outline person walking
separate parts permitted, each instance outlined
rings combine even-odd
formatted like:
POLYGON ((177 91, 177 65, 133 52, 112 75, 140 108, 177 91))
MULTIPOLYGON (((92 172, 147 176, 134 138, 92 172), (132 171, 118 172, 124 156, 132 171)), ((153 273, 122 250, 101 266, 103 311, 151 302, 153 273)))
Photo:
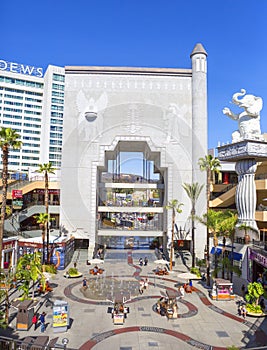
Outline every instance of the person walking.
POLYGON ((35 313, 32 318, 32 323, 34 326, 34 330, 38 329, 37 328, 38 321, 38 317, 37 313, 35 313))
POLYGON ((88 288, 87 281, 86 277, 85 276, 82 282, 82 286, 83 290, 86 290, 88 288))
POLYGON ((245 320, 247 313, 247 311, 245 305, 243 304, 241 308, 241 314, 245 320))
POLYGON ((146 256, 144 259, 144 266, 147 266, 148 264, 148 258, 146 256))
POLYGON ((143 294, 144 288, 144 281, 142 280, 140 280, 139 285, 139 293, 142 294, 143 294))
POLYGON ((41 332, 43 333, 45 330, 45 319, 46 313, 44 312, 40 315, 39 319, 41 323, 41 332))

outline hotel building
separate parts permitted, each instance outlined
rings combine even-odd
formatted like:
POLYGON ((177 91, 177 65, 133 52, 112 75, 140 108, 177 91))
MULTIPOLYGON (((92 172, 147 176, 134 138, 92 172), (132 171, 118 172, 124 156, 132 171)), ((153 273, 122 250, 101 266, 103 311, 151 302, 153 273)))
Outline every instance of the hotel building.
POLYGON ((9 170, 12 172, 28 172, 30 170, 36 170, 39 164, 51 162, 55 168, 61 168, 61 161, 63 126, 64 92, 64 68, 49 65, 43 75, 43 69, 18 63, 10 62, 0 59, 0 126, 5 127, 10 127, 15 130, 21 135, 22 147, 20 150, 10 150, 9 161, 9 170))

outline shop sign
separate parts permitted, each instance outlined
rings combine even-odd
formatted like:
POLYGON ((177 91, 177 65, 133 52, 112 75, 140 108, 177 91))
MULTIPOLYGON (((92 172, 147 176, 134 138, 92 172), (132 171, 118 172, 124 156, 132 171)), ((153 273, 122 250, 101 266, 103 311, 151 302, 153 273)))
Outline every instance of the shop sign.
POLYGON ((250 256, 249 254, 250 259, 255 261, 266 268, 267 268, 267 257, 264 256, 252 250, 250 250, 250 256))
POLYGON ((15 245, 15 241, 11 241, 13 242, 3 242, 3 250, 13 249, 15 245))
MULTIPOLYGON (((56 189, 49 189, 48 192, 50 194, 54 194, 58 195, 60 194, 60 190, 56 189)), ((33 191, 35 192, 33 193, 44 194, 45 194, 45 190, 43 189, 37 189, 33 191)))
POLYGON ((21 209, 23 205, 23 201, 21 200, 13 200, 12 205, 13 209, 21 209))
POLYGON ((12 193, 12 198, 14 199, 18 198, 22 198, 23 197, 22 190, 14 190, 13 188, 12 193))

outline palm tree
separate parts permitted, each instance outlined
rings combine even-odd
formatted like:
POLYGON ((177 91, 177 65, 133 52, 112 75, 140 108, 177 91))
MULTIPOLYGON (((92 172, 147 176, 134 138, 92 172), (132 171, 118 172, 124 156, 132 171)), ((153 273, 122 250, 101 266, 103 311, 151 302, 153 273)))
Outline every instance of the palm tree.
POLYGON ((176 212, 179 213, 183 212, 182 211, 181 207, 183 204, 184 203, 179 203, 179 201, 175 199, 170 201, 169 201, 167 206, 165 208, 168 210, 172 210, 172 234, 171 239, 170 258, 170 271, 172 271, 173 261, 174 239, 174 232, 175 220, 176 212))
MULTIPOLYGON (((204 214, 202 218, 197 217, 198 221, 199 221, 207 227, 207 228, 209 239, 212 234, 213 238, 215 248, 218 244, 218 236, 221 232, 221 223, 224 218, 224 214, 223 211, 217 211, 210 209, 209 209, 207 213, 204 214)), ((217 271, 217 264, 218 264, 216 251, 215 253, 215 271, 217 271)), ((217 277, 216 274, 215 277, 217 277)))
MULTIPOLYGON (((238 221, 238 216, 236 212, 235 211, 227 210, 224 214, 224 218, 221 223, 221 230, 224 234, 226 236, 230 238, 231 242, 231 282, 233 281, 234 263, 233 265, 234 251, 233 252, 235 236, 236 225, 238 221)), ((223 276, 222 276, 224 279, 224 261, 223 264, 223 276)))
MULTIPOLYGON (((207 213, 209 209, 210 192, 211 180, 213 173, 218 173, 221 166, 219 160, 211 155, 206 155, 205 158, 200 158, 198 163, 201 171, 206 171, 207 173, 206 193, 207 207, 207 213)), ((209 230, 207 226, 206 241, 206 252, 207 272, 207 285, 210 286, 210 267, 209 236, 209 230)))
POLYGON ((4 224, 6 212, 7 193, 8 181, 8 158, 10 149, 20 149, 22 144, 20 140, 20 136, 14 129, 2 127, 0 130, 0 147, 2 151, 2 185, 3 183, 2 198, 1 212, 0 223, 0 266, 1 268, 2 256, 3 244, 4 228, 4 224))
MULTIPOLYGON (((39 225, 41 230, 42 230, 42 241, 43 247, 42 262, 44 265, 45 261, 45 232, 47 225, 49 221, 49 214, 45 213, 39 213, 39 214, 34 216, 34 217, 39 225)), ((47 246, 48 248, 49 242, 49 241, 47 241, 47 246)), ((47 255, 49 252, 49 250, 47 248, 47 255)), ((48 238, 49 240, 49 235, 48 238)))
MULTIPOLYGON (((36 172, 45 174, 44 175, 45 181, 45 212, 48 216, 49 212, 49 183, 48 174, 55 174, 56 167, 54 169, 51 162, 48 163, 41 164, 40 163, 39 168, 36 172)), ((47 260, 49 257, 49 224, 48 226, 49 221, 47 221, 46 224, 45 229, 47 236, 47 260)))
POLYGON ((188 184, 190 183, 185 183, 182 185, 191 201, 191 220, 192 240, 192 267, 195 267, 195 217, 196 211, 195 209, 197 200, 202 190, 204 185, 200 185, 196 182, 197 183, 188 184))
POLYGON ((249 243, 250 239, 250 237, 248 233, 248 231, 258 232, 258 230, 254 227, 249 225, 245 222, 244 222, 237 226, 239 227, 236 227, 240 230, 244 230, 245 234, 244 235, 245 243, 249 243))

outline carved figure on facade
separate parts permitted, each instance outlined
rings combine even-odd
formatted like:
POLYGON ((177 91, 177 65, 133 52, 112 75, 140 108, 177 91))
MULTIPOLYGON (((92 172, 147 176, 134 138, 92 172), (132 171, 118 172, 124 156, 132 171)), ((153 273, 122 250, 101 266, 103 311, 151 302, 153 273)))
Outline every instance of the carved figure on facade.
POLYGON ((263 102, 261 97, 257 97, 253 95, 247 94, 245 89, 241 89, 241 91, 234 94, 232 98, 232 102, 239 107, 244 109, 244 111, 238 114, 233 113, 228 107, 223 108, 223 113, 232 119, 238 121, 238 125, 239 129, 232 134, 232 142, 237 142, 243 140, 264 140, 264 139, 261 133, 260 122, 260 112, 263 106, 263 102))
POLYGON ((167 134, 167 137, 166 142, 168 143, 170 142, 175 143, 180 140, 179 126, 178 117, 178 106, 174 103, 170 103, 167 109, 167 112, 165 118, 165 130, 167 134))
POLYGON ((97 137, 101 136, 103 129, 103 119, 101 111, 103 111, 107 106, 108 102, 108 98, 106 92, 102 93, 100 97, 97 99, 91 96, 89 99, 81 89, 76 96, 76 105, 79 113, 78 122, 78 128, 79 136, 83 141, 87 141, 92 140, 97 137))

